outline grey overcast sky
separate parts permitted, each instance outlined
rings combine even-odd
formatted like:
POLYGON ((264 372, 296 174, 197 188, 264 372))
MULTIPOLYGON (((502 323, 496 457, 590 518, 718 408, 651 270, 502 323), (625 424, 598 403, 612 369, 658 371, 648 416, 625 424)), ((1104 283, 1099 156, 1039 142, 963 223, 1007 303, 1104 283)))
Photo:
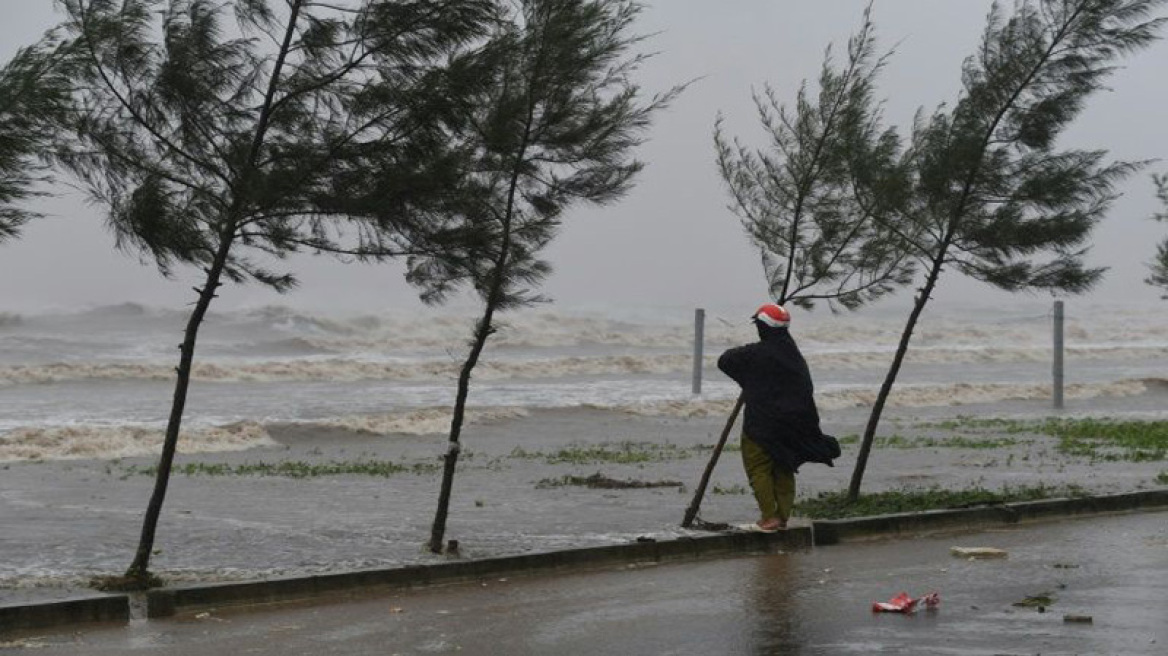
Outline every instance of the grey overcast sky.
MULTIPOLYGON (((660 53, 645 66, 639 79, 648 93, 700 77, 670 110, 660 115, 640 156, 648 165, 634 191, 624 201, 606 208, 578 208, 567 215, 563 231, 547 253, 556 270, 544 288, 560 307, 752 305, 766 296, 760 267, 733 216, 713 162, 712 125, 719 109, 726 115, 728 132, 750 143, 762 143, 750 98, 751 89, 769 82, 784 99, 792 98, 801 80, 816 77, 827 44, 841 45, 858 25, 866 0, 650 0, 640 22, 640 32, 656 34, 646 48, 660 53)), ((169 282, 131 257, 114 251, 99 207, 86 205, 78 194, 58 185, 61 196, 39 204, 50 216, 27 227, 23 238, 0 248, 0 311, 59 308, 126 302, 178 306, 191 300, 189 272, 169 282)), ((881 47, 897 49, 881 80, 888 122, 905 127, 919 106, 930 108, 957 95, 961 60, 976 47, 990 2, 986 0, 876 0, 875 16, 881 47)), ((1066 145, 1108 149, 1115 158, 1140 160, 1168 157, 1167 86, 1168 43, 1162 42, 1125 63, 1067 134, 1066 145)), ((283 303, 300 307, 384 311, 420 306, 395 265, 343 265, 305 256, 289 263, 300 275, 302 287, 283 297, 255 286, 224 288, 221 304, 228 307, 283 303)), ((1157 208, 1148 174, 1141 174, 1125 185, 1125 194, 1096 233, 1091 262, 1112 268, 1105 282, 1083 302, 1121 301, 1159 304, 1157 291, 1143 284, 1147 263, 1168 227, 1149 220, 1157 208)), ((5 59, 57 22, 52 0, 0 0, 0 55, 5 59)), ((983 303, 1005 301, 1009 296, 953 275, 943 282, 937 298, 983 303)), ((1167 162, 1154 164, 1150 170, 1168 171, 1167 162)), ((895 303, 905 302, 911 294, 902 291, 895 303)))

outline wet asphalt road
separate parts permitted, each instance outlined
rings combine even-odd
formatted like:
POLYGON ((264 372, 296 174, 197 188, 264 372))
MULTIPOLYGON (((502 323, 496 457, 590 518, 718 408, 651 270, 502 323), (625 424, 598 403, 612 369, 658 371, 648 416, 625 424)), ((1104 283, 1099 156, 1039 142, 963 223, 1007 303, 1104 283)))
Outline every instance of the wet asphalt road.
POLYGON ((345 602, 273 610, 224 612, 58 634, 38 634, 2 646, 37 654, 303 655, 330 654, 484 654, 488 655, 681 654, 1069 654, 1168 655, 1168 512, 1075 520, 999 531, 921 539, 835 546, 788 554, 616 570, 557 577, 516 578, 396 593, 345 602), (943 601, 938 609, 908 615, 872 614, 871 604, 903 590, 914 596, 937 590, 943 601), (1008 550, 1007 560, 968 561, 950 556, 950 546, 987 546, 1008 550), (1056 598, 1044 612, 1011 604, 1041 592, 1056 598), (1064 623, 1067 614, 1092 616, 1091 624, 1064 623))

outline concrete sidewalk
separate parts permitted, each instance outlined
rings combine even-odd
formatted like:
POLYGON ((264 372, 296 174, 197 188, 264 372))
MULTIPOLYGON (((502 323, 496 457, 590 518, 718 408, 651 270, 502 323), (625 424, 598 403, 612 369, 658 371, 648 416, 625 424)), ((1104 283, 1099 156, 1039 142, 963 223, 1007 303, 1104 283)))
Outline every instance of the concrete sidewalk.
POLYGON ((1168 643, 1164 590, 1168 589, 1168 524, 1163 513, 1140 513, 1020 526, 934 538, 845 544, 796 552, 698 563, 627 567, 578 575, 506 578, 395 593, 343 603, 277 609, 209 613, 23 638, 4 645, 36 647, 36 654, 385 654, 702 654, 796 654, 883 653, 910 654, 1164 654, 1168 643), (871 602, 886 599, 903 590, 914 596, 936 590, 943 600, 939 609, 906 616, 871 613, 871 602), (951 545, 1004 548, 1010 555, 1002 560, 962 560, 949 555, 951 545), (1043 612, 1011 604, 1042 592, 1056 598, 1043 612), (1064 622, 1067 614, 1091 616, 1090 624, 1064 622))

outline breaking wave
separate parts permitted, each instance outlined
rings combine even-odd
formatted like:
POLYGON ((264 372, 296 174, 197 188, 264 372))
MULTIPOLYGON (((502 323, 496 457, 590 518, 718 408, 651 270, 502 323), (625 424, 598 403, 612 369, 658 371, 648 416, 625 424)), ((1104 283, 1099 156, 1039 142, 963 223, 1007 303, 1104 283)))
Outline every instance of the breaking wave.
MULTIPOLYGON (((456 358, 377 361, 336 358, 307 358, 249 362, 216 361, 196 363, 193 376, 197 380, 217 382, 345 382, 368 380, 430 381, 454 379, 460 365, 456 358)), ((690 371, 692 356, 679 354, 625 355, 575 356, 540 359, 490 359, 481 361, 475 372, 477 378, 488 380, 561 378, 586 376, 666 374, 690 371)), ((32 365, 0 365, 0 385, 24 385, 86 380, 171 380, 174 376, 173 364, 121 362, 107 363, 64 362, 32 365)), ((1049 349, 995 347, 991 348, 922 348, 909 351, 906 362, 921 365, 947 365, 1050 362, 1049 349)), ((891 350, 807 352, 806 357, 812 369, 869 369, 886 367, 891 360, 891 350)), ((1080 361, 1112 360, 1127 361, 1168 360, 1168 346, 1069 348, 1066 357, 1080 361)), ((717 356, 706 356, 706 368, 715 367, 717 356)))
MULTIPOLYGON (((156 455, 160 450, 164 435, 163 429, 138 426, 70 426, 66 427, 22 427, 0 434, 0 462, 37 460, 102 459, 156 455)), ((450 408, 425 408, 384 414, 342 417, 309 422, 303 424, 340 428, 359 433, 381 435, 420 435, 443 434, 449 431, 451 414, 450 408)), ((241 451, 259 447, 276 445, 266 427, 257 422, 247 421, 227 425, 184 429, 178 444, 178 452, 188 454, 199 453, 241 451)), ((528 416, 528 410, 516 407, 468 408, 465 420, 467 425, 489 424, 528 416)))
MULTIPOLYGON (((69 459, 101 459, 155 455, 163 440, 163 429, 139 426, 20 427, 0 435, 0 462, 69 459)), ((1016 400, 1046 400, 1052 395, 1049 384, 1005 383, 956 383, 952 384, 906 384, 895 387, 888 403, 895 407, 961 406, 1016 400)), ((425 407, 378 414, 344 416, 291 422, 306 427, 338 428, 358 433, 377 435, 443 435, 450 429, 450 407, 425 407)), ((726 417, 734 402, 732 388, 727 388, 725 398, 678 398, 636 402, 592 403, 564 406, 638 415, 683 418, 726 417)), ((277 444, 265 426, 252 420, 221 426, 185 429, 178 445, 181 453, 238 451, 277 444)), ((1066 385, 1064 393, 1068 400, 1132 396, 1148 392, 1161 393, 1168 389, 1168 379, 1152 378, 1066 385)), ((875 386, 822 388, 815 396, 822 411, 872 406, 877 393, 875 386)), ((501 406, 468 407, 467 424, 487 424, 511 421, 530 416, 527 407, 501 406)))
MULTIPOLYGON (((348 315, 311 312, 283 306, 268 306, 250 309, 214 311, 208 316, 206 330, 254 336, 278 334, 305 338, 325 349, 341 352, 357 350, 393 351, 463 346, 470 336, 475 314, 448 310, 348 315)), ((676 310, 633 317, 614 311, 577 312, 542 309, 512 312, 501 318, 491 344, 500 347, 557 347, 587 345, 664 348, 686 348, 693 342, 692 315, 676 310)), ((952 316, 934 317, 917 328, 913 342, 920 346, 945 345, 1009 344, 1038 346, 1050 343, 1050 317, 1001 313, 961 321, 952 316)), ((145 326, 165 325, 170 333, 186 319, 186 311, 129 303, 98 307, 70 314, 20 315, 0 312, 0 328, 29 324, 52 329, 87 328, 140 330, 145 326)), ((800 314, 793 333, 803 346, 895 344, 903 325, 903 316, 874 313, 852 315, 800 314)), ((1161 311, 1142 310, 1093 313, 1087 322, 1068 315, 1066 328, 1068 341, 1097 344, 1138 342, 1168 344, 1168 326, 1161 311)), ((714 311, 707 315, 705 335, 710 344, 732 344, 752 340, 755 334, 743 315, 726 318, 714 311)))
MULTIPOLYGON (((71 426, 67 427, 38 427, 18 428, 0 435, 0 461, 114 458, 153 455, 159 452, 164 436, 163 429, 137 426, 71 426)), ((265 428, 257 422, 241 422, 224 426, 184 429, 177 444, 179 453, 195 453, 237 451, 275 444, 265 428)))
MULTIPOLYGON (((949 385, 902 385, 893 388, 887 404, 896 407, 957 406, 1016 400, 1041 400, 1051 398, 1052 390, 1051 385, 1015 383, 958 383, 949 385)), ((614 410, 641 416, 698 417, 725 416, 732 410, 734 399, 680 399, 626 404, 613 407, 588 406, 597 409, 614 410)), ((1063 389, 1066 399, 1083 399, 1140 395, 1165 382, 1158 379, 1142 379, 1093 384, 1070 384, 1063 389)), ((820 410, 828 410, 870 406, 876 401, 877 389, 866 387, 818 391, 815 396, 820 410)))
MULTIPOLYGON (((346 417, 311 422, 312 424, 343 428, 355 432, 380 435, 398 434, 419 435, 439 434, 449 432, 452 412, 449 408, 426 408, 423 409, 375 415, 346 417)), ((512 407, 496 407, 492 408, 471 408, 466 411, 465 424, 485 424, 499 422, 528 416, 528 411, 522 408, 512 407)))

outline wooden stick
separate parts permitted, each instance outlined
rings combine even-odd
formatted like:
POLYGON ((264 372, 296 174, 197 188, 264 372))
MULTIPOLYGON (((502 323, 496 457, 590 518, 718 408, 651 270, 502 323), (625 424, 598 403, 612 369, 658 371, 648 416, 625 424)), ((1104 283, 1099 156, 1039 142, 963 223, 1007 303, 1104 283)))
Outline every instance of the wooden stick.
POLYGON ((744 397, 740 395, 729 417, 718 442, 715 446, 690 505, 687 509, 681 525, 684 528, 690 528, 697 516, 700 505, 710 478, 734 424, 744 404, 744 397))

